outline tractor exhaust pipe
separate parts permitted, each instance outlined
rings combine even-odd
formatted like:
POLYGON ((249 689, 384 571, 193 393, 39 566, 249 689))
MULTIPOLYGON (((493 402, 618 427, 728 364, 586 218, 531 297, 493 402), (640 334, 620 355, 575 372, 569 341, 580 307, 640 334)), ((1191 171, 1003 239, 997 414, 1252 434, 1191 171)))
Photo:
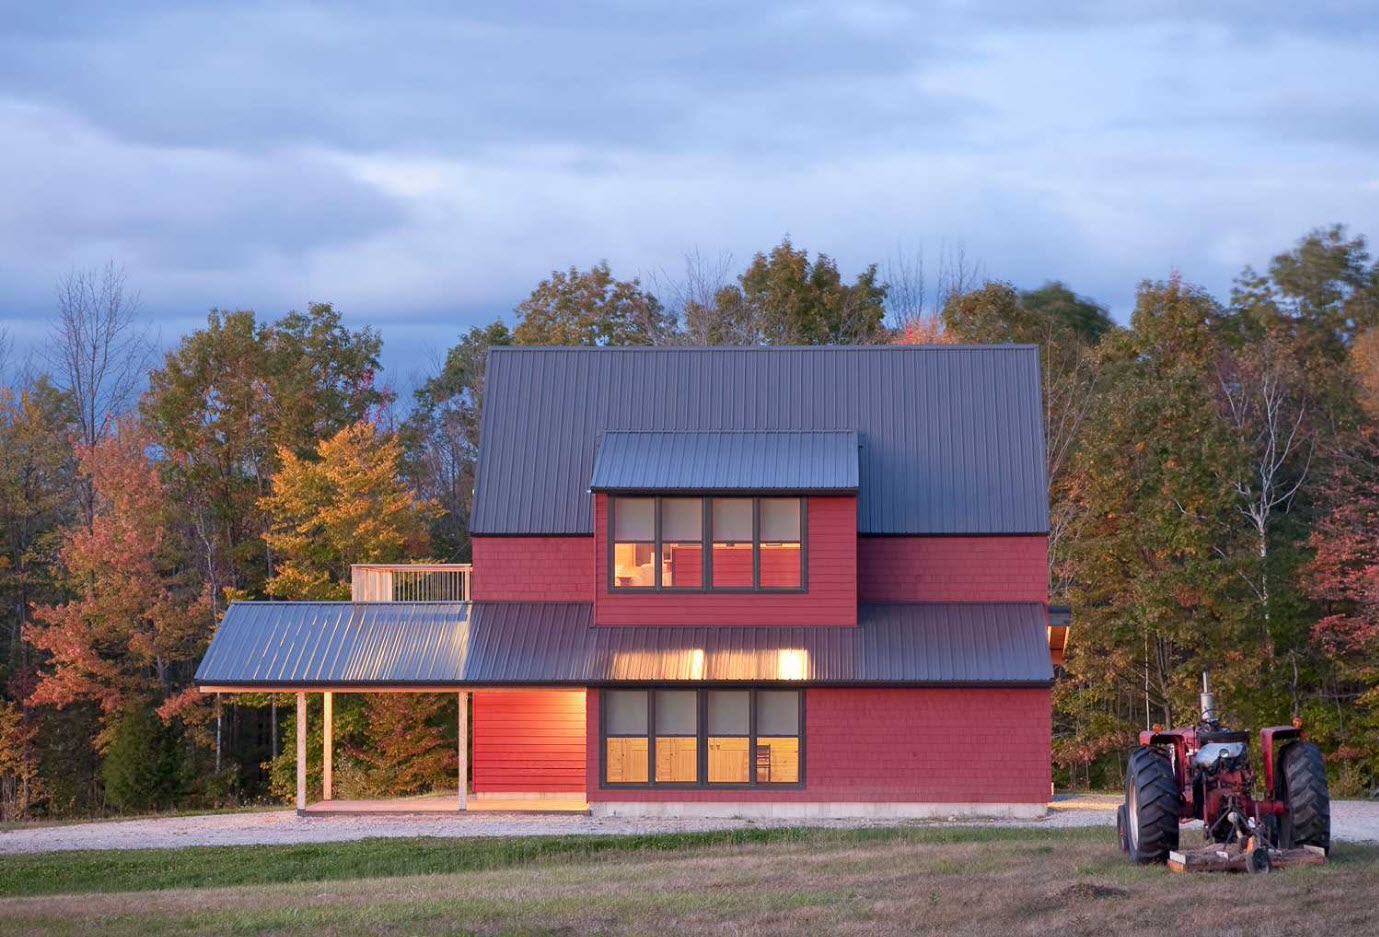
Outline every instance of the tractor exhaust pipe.
POLYGON ((1217 727, 1219 723, 1214 696, 1209 688, 1207 671, 1202 673, 1202 691, 1200 697, 1201 716, 1203 723, 1213 728, 1217 727))

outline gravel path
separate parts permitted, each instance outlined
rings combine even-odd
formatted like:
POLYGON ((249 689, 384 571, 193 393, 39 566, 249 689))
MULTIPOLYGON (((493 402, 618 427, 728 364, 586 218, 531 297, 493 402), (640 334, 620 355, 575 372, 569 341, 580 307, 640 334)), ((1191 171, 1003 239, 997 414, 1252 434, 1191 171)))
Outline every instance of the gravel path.
MULTIPOLYGON (((291 810, 278 811, 88 823, 16 829, 0 833, 0 855, 75 850, 129 849, 340 842, 370 838, 426 837, 493 837, 690 832, 732 829, 804 826, 839 829, 898 825, 884 820, 776 820, 696 819, 691 820, 599 819, 581 815, 472 814, 462 817, 406 816, 341 816, 300 818, 291 810)), ((1114 825, 1114 798, 1088 797, 1057 801, 1047 818, 1030 821, 913 821, 903 825, 942 826, 966 825, 1077 827, 1114 825)), ((1336 801, 1332 806, 1334 839, 1353 843, 1379 843, 1379 801, 1336 801)))

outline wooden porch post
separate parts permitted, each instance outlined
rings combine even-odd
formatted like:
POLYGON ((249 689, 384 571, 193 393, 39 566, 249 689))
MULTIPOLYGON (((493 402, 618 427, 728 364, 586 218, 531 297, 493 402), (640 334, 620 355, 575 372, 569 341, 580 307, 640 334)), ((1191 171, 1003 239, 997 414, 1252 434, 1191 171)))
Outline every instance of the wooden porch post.
POLYGON ((326 690, 323 694, 323 800, 328 801, 332 799, 333 795, 333 692, 326 690))
POLYGON ((296 748, 297 790, 297 808, 299 813, 304 812, 307 805, 307 698, 305 692, 297 692, 296 748))
POLYGON ((468 710, 469 694, 466 690, 459 693, 458 710, 458 779, 459 783, 458 808, 460 812, 467 811, 468 740, 468 710))

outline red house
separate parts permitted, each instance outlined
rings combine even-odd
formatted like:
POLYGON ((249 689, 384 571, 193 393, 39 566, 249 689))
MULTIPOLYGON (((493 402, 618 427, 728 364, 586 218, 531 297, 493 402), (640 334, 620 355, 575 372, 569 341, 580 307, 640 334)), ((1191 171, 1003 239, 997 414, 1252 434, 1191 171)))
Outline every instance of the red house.
MULTIPOLYGON (((196 675, 206 692, 296 692, 300 719, 309 693, 443 690, 462 694, 462 728, 461 761, 472 769, 472 796, 462 784, 459 803, 558 797, 584 802, 595 815, 896 816, 1042 813, 1050 795, 1050 687, 1067 620, 1051 622, 1048 604, 1048 504, 1038 354, 1033 346, 736 349, 497 349, 490 354, 474 511, 472 567, 356 569, 356 601, 345 603, 237 603, 231 607, 196 675)), ((299 747, 299 808, 305 808, 305 749, 299 747)))

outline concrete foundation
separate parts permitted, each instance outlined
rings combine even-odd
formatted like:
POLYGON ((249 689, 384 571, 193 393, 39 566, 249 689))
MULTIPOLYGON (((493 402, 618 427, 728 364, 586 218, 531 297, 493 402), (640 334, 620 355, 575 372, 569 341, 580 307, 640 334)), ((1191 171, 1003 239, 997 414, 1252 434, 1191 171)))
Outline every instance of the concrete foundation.
POLYGON ((791 819, 874 819, 883 820, 926 819, 930 820, 994 818, 1027 820, 1042 818, 1048 814, 1047 804, 963 803, 888 803, 866 802, 855 803, 743 802, 607 802, 590 803, 590 814, 595 817, 791 819))

